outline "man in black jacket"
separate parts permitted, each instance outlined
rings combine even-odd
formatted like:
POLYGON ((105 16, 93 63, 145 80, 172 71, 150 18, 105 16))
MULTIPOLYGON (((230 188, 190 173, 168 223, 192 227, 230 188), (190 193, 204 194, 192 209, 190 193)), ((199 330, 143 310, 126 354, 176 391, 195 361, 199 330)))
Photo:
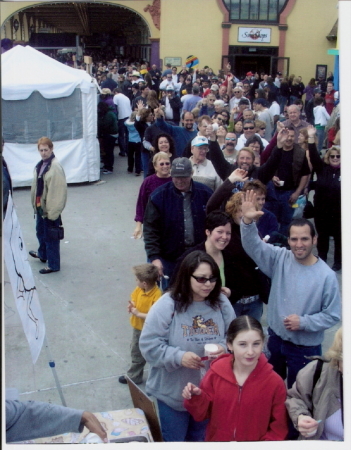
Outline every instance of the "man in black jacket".
MULTIPOLYGON (((271 180, 279 166, 282 154, 282 148, 275 148, 266 163, 258 167, 254 165, 255 156, 252 150, 246 147, 242 148, 237 155, 236 163, 232 164, 226 160, 213 133, 209 138, 209 146, 210 150, 207 156, 213 164, 217 173, 223 181, 230 176, 231 173, 237 168, 246 170, 248 173, 247 175, 249 180, 256 179, 260 180, 263 184, 267 184, 271 180)), ((240 182, 236 184, 233 193, 241 191, 244 184, 244 182, 240 182)))
POLYGON ((158 267, 162 282, 163 291, 167 288, 169 279, 172 275, 177 260, 186 250, 203 241, 205 234, 206 205, 213 192, 212 190, 203 184, 192 180, 193 167, 189 159, 183 157, 173 160, 171 171, 172 181, 161 186, 151 194, 144 214, 144 242, 148 260, 158 267))

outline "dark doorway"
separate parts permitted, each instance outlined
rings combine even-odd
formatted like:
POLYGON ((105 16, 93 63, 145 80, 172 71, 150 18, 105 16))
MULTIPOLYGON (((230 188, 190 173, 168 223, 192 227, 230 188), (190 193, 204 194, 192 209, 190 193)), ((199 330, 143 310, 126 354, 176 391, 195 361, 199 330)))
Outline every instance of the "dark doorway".
POLYGON ((229 46, 229 54, 228 58, 236 76, 239 78, 245 78, 247 72, 263 72, 270 74, 274 68, 272 66, 272 57, 276 59, 278 52, 278 47, 238 46, 229 46))
POLYGON ((236 76, 240 79, 245 79, 246 73, 250 71, 254 73, 256 72, 261 73, 261 72, 270 73, 270 62, 271 60, 269 56, 262 56, 257 55, 253 56, 239 56, 235 57, 235 62, 233 62, 234 71, 236 76))

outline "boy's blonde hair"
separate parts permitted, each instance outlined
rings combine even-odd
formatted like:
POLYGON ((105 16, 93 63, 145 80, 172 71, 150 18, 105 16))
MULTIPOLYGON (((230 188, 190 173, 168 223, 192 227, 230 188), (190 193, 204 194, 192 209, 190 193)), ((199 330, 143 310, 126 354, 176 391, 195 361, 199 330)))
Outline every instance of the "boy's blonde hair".
POLYGON ((150 263, 145 263, 145 264, 134 266, 133 269, 135 275, 138 280, 142 282, 146 282, 149 286, 153 286, 158 280, 159 276, 159 273, 158 268, 154 265, 150 263))

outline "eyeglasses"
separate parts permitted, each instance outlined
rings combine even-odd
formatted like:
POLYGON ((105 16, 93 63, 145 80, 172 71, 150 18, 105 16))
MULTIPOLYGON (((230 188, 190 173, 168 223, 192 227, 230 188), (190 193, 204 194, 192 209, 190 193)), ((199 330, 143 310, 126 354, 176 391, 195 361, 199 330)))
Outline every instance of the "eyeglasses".
POLYGON ((254 129, 253 125, 252 127, 243 127, 244 130, 254 130, 254 129))
POLYGON ((162 162, 158 164, 161 166, 169 166, 170 164, 170 162, 162 162))
POLYGON ((199 277, 192 275, 191 275, 197 282, 201 284, 205 284, 208 280, 210 283, 214 283, 217 282, 217 277, 212 277, 208 278, 204 277, 199 277))
POLYGON ((242 91, 232 91, 235 93, 240 93, 242 91))
POLYGON ((340 159, 340 155, 329 155, 329 158, 334 159, 340 159))
POLYGON ((226 138, 228 137, 224 138, 228 141, 236 141, 236 138, 226 138))
POLYGON ((265 127, 261 127, 260 130, 265 130, 266 128, 265 127))

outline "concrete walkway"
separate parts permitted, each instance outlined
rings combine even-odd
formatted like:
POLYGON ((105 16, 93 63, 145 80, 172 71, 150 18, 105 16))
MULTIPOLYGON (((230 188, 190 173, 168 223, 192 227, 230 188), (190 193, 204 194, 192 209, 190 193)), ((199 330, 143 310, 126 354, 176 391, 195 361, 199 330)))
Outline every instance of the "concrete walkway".
MULTIPOLYGON (((142 240, 134 241, 131 237, 134 227, 135 203, 143 178, 127 174, 127 159, 120 157, 115 147, 115 172, 110 175, 102 175, 102 183, 69 186, 67 205, 62 216, 66 237, 61 243, 61 272, 41 276, 38 271, 45 265, 28 256, 33 272, 46 325, 47 337, 67 406, 94 411, 105 411, 132 407, 128 387, 118 382, 118 377, 127 371, 130 361, 129 345, 131 338, 131 329, 126 307, 130 294, 135 286, 134 276, 131 269, 133 265, 144 263, 146 259, 142 240)), ((44 348, 35 366, 31 362, 29 348, 17 312, 5 268, 4 273, 4 289, 5 361, 6 387, 18 388, 21 400, 38 400, 61 404, 60 400, 44 348)), ((27 251, 38 249, 29 188, 15 189, 14 199, 27 251)), ((326 332, 324 347, 328 348, 337 326, 326 332)), ((141 388, 145 388, 146 373, 141 388)), ((264 313, 262 324, 266 325, 264 313)))

